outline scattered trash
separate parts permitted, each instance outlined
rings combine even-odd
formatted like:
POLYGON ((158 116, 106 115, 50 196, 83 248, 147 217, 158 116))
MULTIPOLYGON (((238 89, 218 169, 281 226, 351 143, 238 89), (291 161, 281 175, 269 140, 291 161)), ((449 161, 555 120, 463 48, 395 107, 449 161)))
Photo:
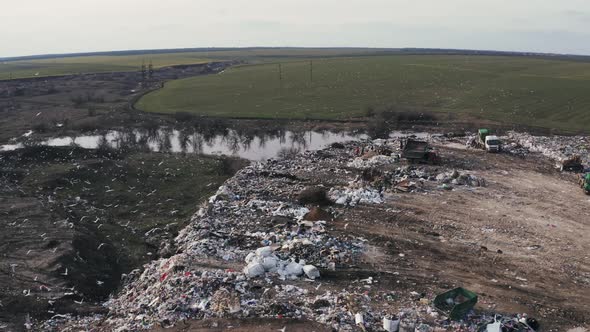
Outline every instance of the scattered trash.
MULTIPOLYGON (((474 317, 466 317, 478 300, 476 293, 460 288, 438 295, 432 302, 432 292, 424 289, 395 292, 378 290, 381 281, 379 275, 353 278, 350 286, 335 290, 329 279, 337 273, 353 266, 368 247, 365 240, 356 235, 334 231, 339 210, 359 208, 364 204, 383 204, 391 191, 403 195, 410 195, 414 192, 434 190, 438 187, 485 186, 485 181, 480 176, 438 166, 420 165, 402 166, 394 157, 377 155, 362 160, 387 161, 388 170, 356 170, 357 178, 349 168, 331 169, 330 172, 346 174, 346 179, 331 187, 309 187, 309 182, 298 180, 300 169, 326 171, 319 163, 323 158, 342 158, 341 164, 351 168, 349 151, 356 145, 343 144, 323 151, 307 152, 288 160, 271 160, 246 167, 226 182, 191 219, 187 227, 180 231, 174 241, 175 250, 170 257, 157 259, 144 266, 144 270, 132 272, 124 278, 121 291, 104 303, 109 314, 86 317, 57 317, 43 323, 39 330, 58 330, 65 325, 85 329, 100 321, 105 326, 115 326, 121 330, 145 330, 157 326, 168 327, 185 320, 222 317, 305 318, 324 324, 337 331, 351 331, 360 329, 394 331, 432 331, 451 330, 475 331, 480 327, 496 329, 494 317, 484 313, 474 317), (378 299, 399 304, 399 312, 388 311, 378 299), (326 198, 334 202, 336 206, 311 207, 326 198), (333 149, 338 149, 338 154, 332 157, 333 149)), ((535 325, 533 320, 521 316, 497 319, 499 323, 535 325)), ((383 149, 388 148, 394 155, 396 150, 387 140, 378 142, 383 149)), ((401 261, 411 260, 414 252, 398 253, 401 261)))

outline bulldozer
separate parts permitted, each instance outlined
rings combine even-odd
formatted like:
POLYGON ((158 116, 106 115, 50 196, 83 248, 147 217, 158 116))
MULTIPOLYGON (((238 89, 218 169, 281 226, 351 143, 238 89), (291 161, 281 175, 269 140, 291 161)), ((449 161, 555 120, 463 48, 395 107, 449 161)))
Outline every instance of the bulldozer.
POLYGON ((401 152, 401 158, 406 159, 411 163, 418 163, 439 164, 441 160, 439 155, 437 151, 425 141, 423 141, 412 139, 405 139, 400 142, 401 152))
POLYGON ((558 168, 563 172, 572 172, 579 173, 584 171, 584 167, 582 164, 582 158, 578 155, 573 155, 571 156, 560 160, 560 161, 557 165, 558 168))

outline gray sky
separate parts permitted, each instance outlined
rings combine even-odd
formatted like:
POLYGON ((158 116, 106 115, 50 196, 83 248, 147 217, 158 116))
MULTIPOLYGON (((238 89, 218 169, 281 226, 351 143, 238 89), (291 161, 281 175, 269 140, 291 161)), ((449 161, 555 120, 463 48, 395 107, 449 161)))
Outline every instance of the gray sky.
POLYGON ((0 57, 36 54, 138 49, 196 47, 295 46, 418 47, 481 49, 590 54, 590 1, 586 0, 221 0, 3 0, 0 12, 0 57))

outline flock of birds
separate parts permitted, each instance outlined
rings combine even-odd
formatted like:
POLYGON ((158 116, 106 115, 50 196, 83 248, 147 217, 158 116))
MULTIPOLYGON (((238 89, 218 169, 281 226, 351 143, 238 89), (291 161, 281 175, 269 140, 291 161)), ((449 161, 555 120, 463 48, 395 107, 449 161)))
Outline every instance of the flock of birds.
MULTIPOLYGON (((129 167, 121 166, 121 161, 103 160, 93 164, 77 160, 71 153, 66 158, 51 161, 63 164, 69 164, 70 169, 63 177, 64 181, 53 187, 42 180, 38 183, 26 186, 16 181, 7 180, 7 188, 13 189, 13 194, 37 197, 43 208, 50 211, 53 216, 59 215, 63 219, 54 223, 76 231, 80 225, 90 226, 100 232, 108 225, 110 231, 117 228, 121 234, 144 232, 132 222, 148 215, 163 214, 173 217, 178 216, 180 209, 172 207, 176 204, 173 198, 161 199, 158 195, 158 189, 145 187, 151 183, 146 178, 162 178, 174 177, 176 169, 167 167, 163 160, 156 165, 137 170, 137 177, 133 179, 129 167), (95 179, 89 178, 84 179, 80 175, 88 174, 89 170, 95 179)), ((22 290, 22 297, 34 297, 45 299, 52 308, 58 298, 70 297, 76 305, 85 305, 85 294, 77 290, 76 286, 65 287, 73 281, 73 270, 59 262, 54 272, 37 270, 27 262, 64 254, 68 249, 60 244, 46 249, 46 243, 50 242, 59 230, 57 229, 38 234, 39 241, 22 242, 22 246, 29 246, 24 257, 19 257, 19 262, 9 264, 11 278, 21 278, 32 273, 38 273, 26 285, 39 285, 22 290)), ((24 167, 26 177, 43 178, 44 174, 34 172, 44 172, 42 163, 31 163, 24 167)), ((35 223, 26 218, 5 224, 9 227, 23 227, 27 225, 27 232, 34 232, 35 223)), ((111 234, 105 234, 103 238, 109 241, 99 241, 96 251, 115 250, 117 245, 111 243, 111 234)), ((98 278, 94 281, 97 287, 105 287, 106 281, 98 278)), ((15 167, 22 167, 22 164, 14 163, 15 167)), ((56 314, 51 308, 47 313, 56 314)), ((75 260, 84 258, 78 254, 75 260)), ((4 307, 0 301, 0 310, 4 307)))

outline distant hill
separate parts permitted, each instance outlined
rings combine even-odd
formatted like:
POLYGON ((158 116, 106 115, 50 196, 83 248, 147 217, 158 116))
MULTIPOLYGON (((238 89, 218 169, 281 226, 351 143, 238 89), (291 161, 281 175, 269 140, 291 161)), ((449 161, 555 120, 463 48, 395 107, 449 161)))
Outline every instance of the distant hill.
POLYGON ((406 54, 410 55, 429 54, 456 55, 477 55, 500 56, 520 56, 561 58, 571 60, 577 60, 590 61, 590 56, 580 55, 527 52, 517 52, 485 50, 447 49, 425 48, 374 48, 352 47, 325 47, 317 48, 295 47, 255 47, 233 48, 230 47, 226 48, 193 48, 159 49, 133 50, 90 52, 34 55, 11 57, 0 57, 1 62, 34 60, 94 56, 121 56, 138 55, 161 54, 196 52, 224 52, 231 51, 235 52, 244 51, 285 50, 341 50, 345 53, 349 52, 362 51, 365 53, 388 54, 406 54))

